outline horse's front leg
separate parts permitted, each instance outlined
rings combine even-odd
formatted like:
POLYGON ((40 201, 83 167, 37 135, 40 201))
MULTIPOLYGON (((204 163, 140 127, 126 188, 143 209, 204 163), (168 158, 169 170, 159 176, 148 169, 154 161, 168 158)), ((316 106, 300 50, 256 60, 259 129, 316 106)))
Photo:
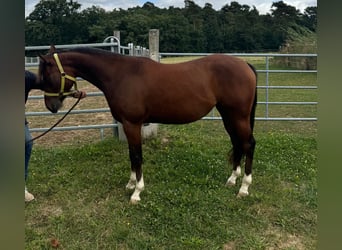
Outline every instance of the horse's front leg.
POLYGON ((141 132, 141 125, 134 124, 128 123, 123 123, 123 127, 126 135, 129 147, 129 154, 131 165, 131 173, 129 181, 125 188, 130 189, 135 189, 130 199, 131 203, 136 203, 141 200, 140 195, 141 191, 143 191, 144 187, 144 183, 142 169, 142 155, 141 132))
POLYGON ((226 186, 234 186, 236 183, 237 178, 240 176, 241 176, 241 169, 240 165, 236 165, 238 166, 233 166, 233 171, 230 177, 227 179, 226 186))
POLYGON ((136 185, 136 174, 135 170, 131 168, 131 173, 129 181, 127 185, 126 184, 126 189, 132 190, 135 189, 136 185))
POLYGON ((133 193, 130 199, 131 203, 136 203, 141 200, 140 195, 144 188, 144 182, 142 170, 142 148, 141 144, 137 145, 129 145, 129 152, 131 164, 131 174, 130 179, 126 187, 131 188, 131 189, 135 188, 133 193), (131 184, 135 182, 137 184, 133 185, 135 184, 131 184))
POLYGON ((241 167, 240 167, 242 156, 243 155, 241 147, 239 143, 238 143, 234 140, 232 140, 233 145, 233 149, 232 153, 230 157, 230 161, 233 165, 233 171, 231 175, 228 179, 226 183, 226 186, 234 186, 236 183, 237 178, 241 176, 241 167))

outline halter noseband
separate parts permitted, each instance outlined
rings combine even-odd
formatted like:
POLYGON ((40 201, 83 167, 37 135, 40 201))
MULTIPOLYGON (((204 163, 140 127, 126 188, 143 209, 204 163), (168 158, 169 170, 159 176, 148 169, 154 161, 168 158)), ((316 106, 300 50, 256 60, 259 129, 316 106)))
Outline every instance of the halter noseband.
POLYGON ((72 94, 76 91, 77 91, 77 85, 76 78, 66 74, 64 71, 64 70, 60 61, 57 53, 54 53, 53 55, 61 75, 61 87, 59 93, 55 93, 45 92, 44 95, 47 96, 68 96, 72 94), (64 91, 65 85, 65 79, 68 79, 72 81, 74 86, 75 90, 67 92, 64 91))

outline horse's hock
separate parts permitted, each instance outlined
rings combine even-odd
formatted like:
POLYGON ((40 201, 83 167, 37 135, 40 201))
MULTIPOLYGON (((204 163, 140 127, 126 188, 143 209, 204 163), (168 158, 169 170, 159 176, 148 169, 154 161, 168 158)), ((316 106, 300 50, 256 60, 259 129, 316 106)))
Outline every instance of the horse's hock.
MULTIPOLYGON (((141 135, 143 139, 144 139, 148 138, 152 136, 156 136, 157 134, 158 128, 158 124, 154 123, 150 123, 146 124, 143 124, 142 128, 141 129, 141 135)), ((118 123, 118 137, 120 141, 127 141, 126 135, 125 135, 122 124, 120 123, 118 123)))

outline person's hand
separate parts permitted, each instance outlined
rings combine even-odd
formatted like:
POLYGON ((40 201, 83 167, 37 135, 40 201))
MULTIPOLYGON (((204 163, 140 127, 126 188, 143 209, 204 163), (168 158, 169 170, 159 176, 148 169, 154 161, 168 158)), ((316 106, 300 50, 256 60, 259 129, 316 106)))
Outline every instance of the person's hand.
POLYGON ((82 99, 86 97, 86 93, 87 92, 83 91, 77 90, 79 91, 75 91, 71 96, 75 98, 79 98, 82 99))

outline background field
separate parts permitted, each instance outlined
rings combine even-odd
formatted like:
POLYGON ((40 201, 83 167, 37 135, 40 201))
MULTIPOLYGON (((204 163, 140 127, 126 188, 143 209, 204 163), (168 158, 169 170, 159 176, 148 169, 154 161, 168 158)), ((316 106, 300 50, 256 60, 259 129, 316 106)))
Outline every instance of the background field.
MULTIPOLYGON (((143 147, 145 161, 143 166, 146 188, 141 195, 142 202, 135 206, 128 204, 131 192, 124 190, 130 174, 127 144, 112 138, 111 130, 106 130, 104 141, 100 140, 98 131, 52 132, 36 142, 33 150, 28 187, 36 195, 36 200, 25 205, 26 233, 26 249, 53 249, 56 245, 60 249, 316 249, 317 239, 317 159, 316 122, 256 122, 255 131, 257 143, 252 184, 250 188, 250 196, 242 199, 236 198, 241 179, 236 187, 228 188, 223 185, 232 171, 226 160, 231 145, 220 121, 199 121, 188 125, 160 125, 158 136, 145 141, 143 147)), ((316 85, 316 77, 309 74, 286 75, 280 74, 273 77, 271 84, 316 85)), ((296 99, 317 101, 317 91, 277 92, 272 98, 283 101, 296 99)), ((75 115, 68 117, 64 123, 71 124, 109 119, 105 113, 91 116, 75 115)), ((291 109, 277 109, 271 112, 291 115, 295 112, 303 112, 303 115, 316 116, 316 107, 305 110, 291 105, 291 109)), ((49 126, 57 117, 38 118, 30 117, 31 125, 49 126)), ((87 98, 79 105, 102 106, 101 99, 87 98)), ((28 110, 37 109, 46 110, 41 103, 32 100, 27 103, 28 110)), ((80 84, 80 88, 92 90, 92 86, 85 82, 80 84)), ((257 68, 263 68, 262 62, 256 62, 257 68)), ((261 105, 256 112, 264 112, 261 105)), ((259 84, 264 80, 260 73, 259 84)), ((264 94, 260 90, 260 101, 264 94)))

